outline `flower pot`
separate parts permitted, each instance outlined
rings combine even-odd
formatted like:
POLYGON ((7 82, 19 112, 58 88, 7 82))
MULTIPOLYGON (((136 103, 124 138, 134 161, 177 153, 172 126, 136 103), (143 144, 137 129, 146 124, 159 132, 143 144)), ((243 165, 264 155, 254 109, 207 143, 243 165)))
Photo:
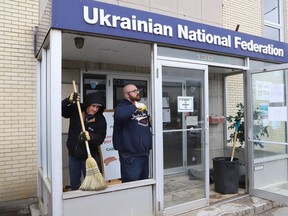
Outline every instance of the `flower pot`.
POLYGON ((231 161, 231 157, 217 157, 212 159, 213 161, 214 174, 215 180, 214 184, 215 188, 215 191, 222 194, 233 194, 238 193, 239 183, 239 159, 237 158, 233 158, 233 161, 231 161))

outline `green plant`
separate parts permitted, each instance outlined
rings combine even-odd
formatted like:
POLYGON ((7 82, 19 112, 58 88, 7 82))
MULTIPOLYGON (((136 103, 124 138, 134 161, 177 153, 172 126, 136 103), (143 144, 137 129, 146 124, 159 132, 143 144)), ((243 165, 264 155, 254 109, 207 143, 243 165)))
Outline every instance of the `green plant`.
MULTIPOLYGON (((245 132, 244 105, 241 103, 237 103, 236 106, 238 109, 236 113, 236 116, 231 116, 226 117, 226 119, 230 124, 228 128, 228 130, 232 130, 233 131, 228 137, 227 143, 233 143, 235 130, 236 124, 236 120, 240 121, 240 126, 239 124, 237 138, 240 144, 240 148, 242 147, 245 142, 245 132)), ((259 142, 254 142, 254 145, 262 148, 264 147, 260 140, 261 137, 269 137, 268 128, 270 126, 265 126, 261 123, 261 113, 258 107, 253 113, 253 118, 254 122, 257 122, 257 124, 253 125, 253 139, 255 140, 259 140, 259 142)))

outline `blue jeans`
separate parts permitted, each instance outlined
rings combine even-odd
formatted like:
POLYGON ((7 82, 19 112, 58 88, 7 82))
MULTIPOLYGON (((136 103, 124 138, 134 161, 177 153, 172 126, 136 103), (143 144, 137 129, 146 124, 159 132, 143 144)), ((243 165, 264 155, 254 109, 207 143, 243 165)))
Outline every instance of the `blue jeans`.
POLYGON ((145 156, 127 156, 123 157, 120 152, 119 156, 120 160, 121 174, 121 179, 123 183, 126 182, 134 181, 138 180, 147 179, 149 174, 149 156, 143 155, 145 156))
POLYGON ((86 175, 86 169, 85 162, 86 164, 86 159, 78 159, 73 156, 69 154, 69 168, 70 184, 71 190, 76 190, 80 187, 81 183, 81 175, 83 174, 84 178, 86 175))

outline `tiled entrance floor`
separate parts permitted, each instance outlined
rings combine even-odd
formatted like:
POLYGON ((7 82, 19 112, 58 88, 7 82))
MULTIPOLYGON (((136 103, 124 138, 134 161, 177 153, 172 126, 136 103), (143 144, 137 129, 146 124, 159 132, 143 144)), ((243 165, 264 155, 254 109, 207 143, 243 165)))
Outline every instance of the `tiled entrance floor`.
MULTIPOLYGON (((204 198, 204 181, 197 179, 190 180, 188 174, 179 174, 173 175, 165 176, 164 181, 164 206, 167 207, 176 205, 187 202, 193 201, 199 199, 204 198)), ((239 196, 245 194, 245 189, 239 188, 239 189, 237 194, 222 194, 215 192, 214 188, 214 184, 210 184, 210 197, 209 201, 211 205, 221 201, 239 196)))

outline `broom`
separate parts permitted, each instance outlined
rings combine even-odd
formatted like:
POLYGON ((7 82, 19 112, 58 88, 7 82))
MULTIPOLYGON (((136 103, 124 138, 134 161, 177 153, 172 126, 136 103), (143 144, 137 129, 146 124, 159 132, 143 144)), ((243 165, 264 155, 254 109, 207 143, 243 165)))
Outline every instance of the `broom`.
POLYGON ((235 130, 233 144, 231 159, 232 162, 234 157, 235 151, 236 141, 238 133, 238 132, 240 125, 240 119, 236 118, 235 121, 235 130))
MULTIPOLYGON (((88 191, 94 191, 103 190, 107 188, 107 184, 101 173, 95 160, 91 155, 88 141, 85 141, 86 148, 88 156, 87 160, 86 161, 86 175, 79 189, 81 190, 88 191)), ((81 124, 83 133, 85 131, 85 127, 82 115, 80 103, 81 102, 77 101, 77 105, 81 124)), ((72 82, 73 84, 74 92, 78 93, 74 79, 72 82)))

